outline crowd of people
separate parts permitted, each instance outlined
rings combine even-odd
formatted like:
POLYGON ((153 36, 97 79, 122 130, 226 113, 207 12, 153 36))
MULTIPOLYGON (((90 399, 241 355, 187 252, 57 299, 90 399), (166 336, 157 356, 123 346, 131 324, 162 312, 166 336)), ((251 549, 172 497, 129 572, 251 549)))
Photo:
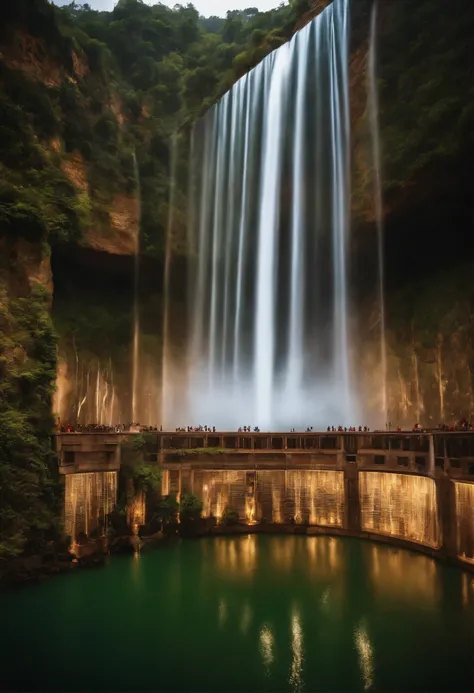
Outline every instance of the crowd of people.
MULTIPOLYGON (((99 424, 95 423, 85 424, 66 424, 58 421, 56 428, 57 432, 66 433, 118 433, 163 432, 163 427, 144 426, 138 423, 116 424, 99 424)), ((436 429, 428 429, 416 422, 413 426, 412 431, 422 433, 430 430, 451 432, 460 431, 474 431, 474 422, 469 422, 465 417, 451 425, 440 423, 436 429)), ((327 426, 326 432, 331 433, 341 432, 358 433, 366 433, 371 431, 370 427, 361 425, 357 427, 353 426, 346 427, 339 426, 327 426)), ((175 432, 184 432, 188 433, 197 432, 217 433, 221 432, 215 426, 201 425, 199 426, 176 427, 175 432)), ((238 433, 261 433, 260 427, 246 425, 238 428, 238 433)), ((411 429, 403 429, 398 425, 393 427, 392 422, 387 422, 385 430, 389 432, 407 432, 411 429)), ((307 426, 305 433, 310 433, 314 432, 312 427, 307 426)), ((296 428, 291 428, 290 433, 297 433, 296 428)), ((383 433, 377 429, 377 433, 383 433)))
MULTIPOLYGON (((362 427, 361 424, 358 428, 354 427, 356 426, 344 427, 341 425, 337 426, 337 428, 334 426, 327 426, 327 432, 369 432, 370 428, 366 426, 362 427)), ((308 428, 307 431, 313 431, 312 426, 309 430, 308 428)))
POLYGON ((443 424, 445 423, 440 423, 437 430, 447 431, 451 432, 458 431, 474 431, 474 421, 469 422, 466 418, 463 418, 451 425, 443 424))
MULTIPOLYGON (((138 432, 158 432, 158 427, 144 426, 138 423, 118 424, 66 424, 58 422, 56 428, 57 432, 66 433, 115 433, 138 432)), ((160 431, 162 431, 162 427, 160 427, 160 431)))

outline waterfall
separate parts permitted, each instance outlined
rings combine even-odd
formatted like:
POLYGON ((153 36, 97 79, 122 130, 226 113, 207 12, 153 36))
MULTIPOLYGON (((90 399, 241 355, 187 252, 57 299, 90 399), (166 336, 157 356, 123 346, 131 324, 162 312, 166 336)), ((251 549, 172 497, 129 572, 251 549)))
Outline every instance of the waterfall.
POLYGON ((259 214, 258 237, 257 287, 255 306, 256 323, 255 336, 254 380, 256 408, 259 423, 266 431, 271 427, 274 374, 275 340, 275 298, 277 287, 277 246, 279 226, 281 184, 283 161, 283 152, 280 144, 284 137, 286 92, 290 66, 290 55, 288 43, 277 52, 272 71, 269 97, 265 119, 260 207, 259 214))
POLYGON ((377 235, 379 286, 380 336, 380 345, 382 380, 382 405, 384 421, 388 421, 387 400, 387 364, 385 322, 384 281, 384 222, 383 218, 381 160, 379 121, 379 107, 376 68, 377 70, 377 26, 378 0, 374 0, 372 8, 370 38, 369 60, 368 64, 369 72, 369 114, 372 144, 374 193, 377 235))
MULTIPOLYGON (((168 224, 166 238, 164 280, 163 340, 161 393, 162 411, 170 421, 164 420, 165 425, 174 421, 173 416, 175 411, 179 411, 181 407, 181 394, 175 386, 179 379, 174 358, 174 351, 172 347, 170 303, 172 254, 173 242, 173 230, 175 221, 176 191, 176 183, 178 160, 178 136, 173 136, 171 145, 170 190, 168 224), (167 409, 163 412, 163 405, 166 401, 167 409)), ((150 424, 154 423, 150 412, 150 424)))
POLYGON ((138 423, 138 390, 139 368, 139 349, 140 335, 139 312, 139 291, 140 247, 141 209, 141 195, 139 170, 135 151, 133 155, 134 175, 136 184, 139 209, 137 225, 134 262, 133 328, 132 365, 132 419, 133 423, 138 423))
MULTIPOLYGON (((266 429, 352 423, 357 415, 351 387, 348 278, 348 259, 350 191, 348 65, 349 0, 336 0, 286 44, 266 57, 255 69, 241 79, 194 127, 190 171, 190 235, 194 259, 190 273, 187 408, 181 408, 181 420, 230 428, 251 424, 266 429)), ((167 416, 169 423, 180 424, 167 416)))

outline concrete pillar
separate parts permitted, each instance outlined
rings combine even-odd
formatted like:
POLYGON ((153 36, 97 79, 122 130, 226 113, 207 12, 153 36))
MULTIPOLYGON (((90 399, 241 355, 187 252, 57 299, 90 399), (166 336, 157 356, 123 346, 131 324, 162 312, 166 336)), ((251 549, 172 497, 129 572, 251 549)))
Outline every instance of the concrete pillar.
POLYGON ((434 436, 430 434, 429 439, 429 454, 428 459, 427 472, 428 476, 435 478, 435 455, 434 440, 434 436))
POLYGON ((457 520, 454 482, 450 479, 446 477, 442 477, 435 480, 439 527, 440 533, 440 547, 445 555, 452 556, 457 556, 457 520))
POLYGON ((219 436, 219 446, 220 448, 224 448, 224 436, 219 436))
POLYGON ((288 437, 287 436, 283 436, 283 449, 286 450, 288 449, 288 444, 287 446, 288 441, 288 437))
POLYGON ((344 529, 355 532, 359 532, 361 528, 360 523, 360 510, 359 487, 359 482, 358 469, 356 463, 346 463, 344 467, 344 529))

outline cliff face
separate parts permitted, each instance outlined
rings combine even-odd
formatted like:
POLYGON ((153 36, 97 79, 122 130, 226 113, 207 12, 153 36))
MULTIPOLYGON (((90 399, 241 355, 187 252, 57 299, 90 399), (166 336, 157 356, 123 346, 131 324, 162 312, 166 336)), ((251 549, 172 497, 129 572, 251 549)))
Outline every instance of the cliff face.
POLYGON ((378 3, 376 42, 381 156, 382 206, 381 229, 383 237, 385 325, 386 331, 387 374, 383 377, 381 360, 381 313, 379 295, 378 233, 374 202, 373 143, 368 114, 368 89, 360 88, 360 77, 365 73, 368 80, 367 59, 355 73, 359 78, 353 84, 353 110, 359 100, 359 116, 353 120, 353 259, 352 295, 358 308, 354 321, 355 348, 354 353, 355 372, 360 373, 359 387, 373 422, 383 423, 380 413, 384 399, 387 403, 387 417, 393 424, 420 421, 428 425, 474 415, 472 374, 474 368, 472 307, 474 298, 469 263, 474 251, 471 226, 474 198, 469 172, 472 168, 472 130, 474 119, 471 98, 469 31, 474 27, 474 10, 459 1, 448 7, 441 1, 410 3, 403 0, 386 0, 378 3))

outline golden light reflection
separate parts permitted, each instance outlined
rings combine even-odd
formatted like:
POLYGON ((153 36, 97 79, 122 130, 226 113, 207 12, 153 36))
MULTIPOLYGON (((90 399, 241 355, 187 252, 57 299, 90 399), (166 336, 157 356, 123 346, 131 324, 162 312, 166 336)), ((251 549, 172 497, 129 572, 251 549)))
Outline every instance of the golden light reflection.
POLYGON ((437 511, 436 488, 434 480, 426 477, 393 473, 359 472, 359 488, 361 511, 361 525, 363 530, 388 535, 396 536, 437 548, 439 542, 439 532, 437 511))
POLYGON ((299 693, 303 688, 304 684, 303 677, 303 662, 304 658, 303 639, 303 633, 300 614, 296 606, 293 607, 291 622, 292 644, 292 661, 289 680, 290 686, 295 693, 299 693))
POLYGON ((426 556, 406 552, 405 550, 374 545, 370 547, 368 570, 374 593, 384 598, 390 597, 418 604, 422 602, 433 602, 437 600, 440 587, 438 579, 438 566, 434 560, 426 556))
POLYGON ((373 653, 373 648, 370 641, 365 624, 361 623, 355 631, 354 636, 355 644, 359 657, 359 664, 364 685, 364 690, 370 690, 373 685, 374 674, 373 653))
POLYGON ((300 550, 306 554, 308 560, 307 567, 315 577, 326 579, 334 578, 334 574, 340 574, 343 567, 344 546, 342 542, 335 537, 307 537, 300 543, 295 542, 292 537, 281 537, 278 542, 271 543, 271 558, 278 571, 292 572, 294 566, 296 550, 300 550))
POLYGON ((468 562, 474 563, 474 484, 459 482, 454 482, 455 486, 455 496, 457 525, 457 552, 459 557, 468 562))
POLYGON ((274 659, 273 646, 274 648, 274 639, 272 631, 268 625, 264 625, 260 632, 260 653, 262 657, 265 672, 268 677, 270 674, 270 668, 272 663, 274 659))
POLYGON ((321 600, 321 605, 323 610, 327 610, 328 606, 329 608, 331 592, 331 588, 327 587, 329 588, 325 589, 322 595, 321 600))
POLYGON ((215 538, 213 545, 213 549, 215 554, 216 565, 221 572, 232 574, 239 577, 251 575, 255 569, 257 557, 257 549, 256 544, 257 538, 254 534, 247 537, 225 538, 215 538))
POLYGON ((292 538, 282 536, 280 540, 271 544, 272 554, 272 559, 279 571, 285 570, 290 571, 294 563, 294 556, 296 545, 292 538))

